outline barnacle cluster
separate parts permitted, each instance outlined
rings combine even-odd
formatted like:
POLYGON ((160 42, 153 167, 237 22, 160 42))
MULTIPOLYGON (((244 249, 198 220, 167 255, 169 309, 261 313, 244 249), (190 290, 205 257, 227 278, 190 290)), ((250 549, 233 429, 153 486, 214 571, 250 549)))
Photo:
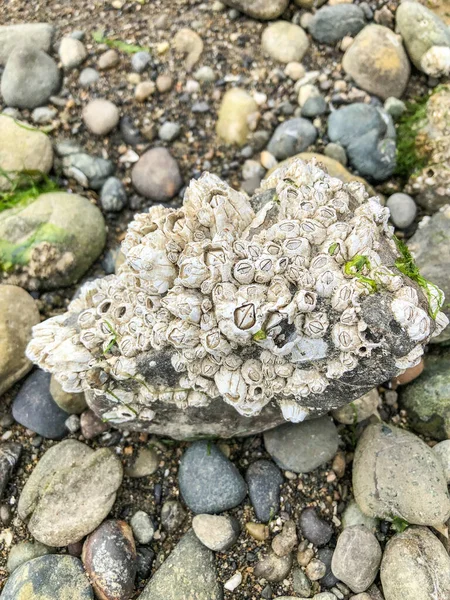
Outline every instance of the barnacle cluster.
POLYGON ((153 404, 158 400, 184 407, 203 406, 219 396, 244 416, 255 416, 270 402, 277 402, 285 418, 294 422, 306 418, 309 397, 320 397, 331 383, 357 368, 360 361, 385 350, 382 340, 371 337, 360 306, 372 294, 388 294, 394 319, 413 343, 410 351, 396 362, 399 371, 417 363, 430 336, 437 335, 447 323, 439 309, 443 294, 429 283, 426 298, 421 289, 394 265, 401 258, 388 222, 389 212, 376 198, 369 198, 360 182, 345 183, 326 174, 316 163, 296 160, 278 169, 263 182, 264 192, 251 203, 245 194, 235 191, 217 177, 207 173, 189 185, 180 210, 156 206, 132 221, 122 246, 126 259, 118 274, 87 283, 66 312, 35 327, 27 353, 32 360, 53 373, 66 391, 91 390, 106 397, 113 408, 102 416, 115 422, 154 418, 153 404), (147 375, 156 352, 167 357, 174 377, 164 386, 147 375), (431 317, 424 308, 429 302, 431 317))

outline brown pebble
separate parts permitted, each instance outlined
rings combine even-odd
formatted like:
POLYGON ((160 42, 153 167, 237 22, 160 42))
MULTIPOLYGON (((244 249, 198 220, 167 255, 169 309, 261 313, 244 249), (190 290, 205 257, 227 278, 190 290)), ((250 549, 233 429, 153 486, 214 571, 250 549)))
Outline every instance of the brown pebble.
POLYGON ((259 541, 264 541, 269 538, 269 529, 266 525, 262 524, 252 523, 254 522, 248 522, 245 526, 247 531, 251 537, 259 541))
POLYGON ((155 90, 155 84, 151 81, 143 81, 136 86, 135 91, 135 99, 139 102, 143 102, 153 94, 155 90))
POLYGON ((166 74, 162 74, 157 77, 156 82, 156 87, 158 91, 158 92, 163 93, 170 91, 173 85, 173 80, 171 76, 166 74))
POLYGON ((81 432, 83 436, 86 440, 90 440, 95 438, 102 434, 110 429, 109 425, 101 420, 92 410, 88 410, 83 412, 80 418, 80 424, 81 432))
POLYGON ((338 478, 342 478, 343 477, 345 473, 346 463, 345 456, 344 452, 340 451, 338 451, 334 459, 333 458, 332 469, 334 473, 335 473, 338 478))
POLYGON ((83 547, 83 543, 84 542, 81 541, 70 544, 67 546, 68 552, 71 556, 80 557, 82 553, 83 547))
POLYGON ((306 567, 312 559, 314 556, 314 552, 311 548, 307 548, 307 549, 298 552, 297 555, 297 561, 300 567, 301 566, 306 567))
POLYGON ((100 70, 106 70, 114 67, 118 65, 120 59, 119 55, 116 50, 110 49, 101 55, 98 61, 97 65, 100 70))
POLYGON ((393 378, 392 382, 395 388, 398 385, 404 385, 411 382, 415 379, 420 376, 424 369, 424 363, 423 358, 419 364, 413 367, 407 368, 404 373, 394 378, 393 378))

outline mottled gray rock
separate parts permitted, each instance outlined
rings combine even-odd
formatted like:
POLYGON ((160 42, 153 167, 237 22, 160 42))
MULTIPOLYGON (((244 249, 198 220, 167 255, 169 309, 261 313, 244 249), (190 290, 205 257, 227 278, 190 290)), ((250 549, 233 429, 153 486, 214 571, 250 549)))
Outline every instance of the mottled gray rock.
POLYGON ((32 109, 46 104, 50 97, 59 91, 61 84, 61 77, 60 72, 54 60, 43 51, 33 47, 28 47, 15 48, 11 53, 7 61, 1 80, 1 93, 7 106, 32 109))
POLYGON ((120 115, 117 106, 108 100, 102 99, 93 99, 84 108, 82 112, 82 117, 85 124, 91 133, 100 136, 104 136, 113 130, 119 122, 120 115))
POLYGON ((45 438, 54 439, 60 439, 68 433, 65 422, 69 415, 58 406, 53 399, 50 390, 50 374, 38 369, 28 376, 14 400, 12 407, 12 414, 17 422, 45 438))
POLYGON ((149 52, 145 51, 141 51, 134 54, 131 58, 131 65, 134 71, 138 73, 142 73, 147 67, 151 61, 151 57, 149 52))
POLYGON ((317 515, 316 508, 310 507, 303 510, 300 516, 299 525, 302 533, 304 537, 318 547, 326 545, 330 540, 333 534, 333 527, 317 515))
POLYGON ((149 544, 153 538, 155 531, 155 527, 151 518, 146 512, 140 510, 135 513, 131 519, 130 523, 134 536, 138 543, 143 544, 149 544))
POLYGON ((339 144, 331 142, 324 148, 324 154, 329 157, 341 163, 344 167, 348 162, 346 153, 344 148, 339 144))
POLYGON ((406 110, 406 104, 402 101, 397 98, 393 97, 388 97, 384 103, 384 109, 387 113, 391 115, 396 122, 406 110))
POLYGON ((280 471, 276 465, 268 460, 261 459, 250 465, 246 473, 246 481, 248 486, 250 499, 257 518, 263 522, 267 522, 277 515, 280 507, 280 487, 284 480, 280 471))
POLYGON ((192 523, 193 529, 198 539, 208 548, 217 552, 223 552, 231 548, 236 542, 240 532, 240 527, 238 522, 234 517, 203 514, 194 516, 192 523))
POLYGON ((437 454, 442 464, 447 481, 448 485, 450 482, 450 439, 447 439, 437 444, 433 447, 433 451, 437 454))
POLYGON ((323 96, 319 94, 320 95, 315 95, 308 98, 303 105, 301 111, 301 115, 304 117, 310 118, 312 119, 318 116, 322 115, 327 112, 328 108, 328 104, 323 96))
POLYGON ((328 122, 328 135, 331 141, 340 143, 345 149, 350 162, 358 171, 361 175, 366 176, 378 181, 386 180, 393 172, 396 165, 396 156, 395 131, 389 120, 389 116, 372 106, 361 103, 356 103, 334 111, 330 116, 328 122))
POLYGON ((8 556, 7 567, 9 573, 12 573, 23 564, 29 561, 39 557, 54 553, 55 549, 35 541, 33 542, 25 541, 14 545, 11 549, 8 556))
POLYGON ((38 107, 33 110, 31 117, 33 122, 37 124, 46 124, 51 122, 55 118, 57 114, 57 110, 52 108, 44 107, 38 107))
POLYGON ((253 18, 263 20, 269 20, 277 18, 284 12, 288 5, 289 0, 225 0, 224 4, 236 9, 245 14, 253 18))
POLYGON ((254 569, 254 574, 256 577, 265 579, 270 582, 279 582, 286 578, 291 569, 293 561, 292 554, 281 557, 273 553, 271 553, 259 560, 254 569))
POLYGON ((384 100, 391 96, 401 97, 409 80, 410 70, 410 64, 405 51, 397 36, 388 28, 374 23, 364 28, 356 37, 354 41, 345 53, 342 63, 345 72, 352 77, 358 86, 368 92, 376 95, 384 100))
POLYGON ((334 550, 329 547, 324 547, 318 549, 317 555, 318 559, 325 565, 325 575, 319 579, 321 586, 327 588, 331 588, 337 584, 338 580, 333 573, 331 567, 334 550))
POLYGON ((199 441, 191 445, 181 459, 178 477, 181 495, 188 506, 194 513, 218 513, 233 508, 241 503, 247 494, 247 487, 241 475, 237 469, 222 453, 214 444, 204 441, 199 441))
POLYGON ((377 411, 377 408, 381 401, 380 396, 377 389, 375 388, 353 402, 331 412, 334 419, 341 423, 349 425, 358 423, 368 418, 377 411))
POLYGON ((181 127, 178 123, 167 121, 159 128, 158 134, 159 138, 164 141, 169 142, 173 141, 179 136, 181 131, 181 127))
POLYGON ((388 543, 385 550, 381 566, 381 579, 385 600, 434 600, 438 598, 443 600, 450 597, 450 557, 441 542, 428 529, 421 527, 410 527, 403 532, 395 535, 388 543))
MULTIPOLYGON (((443 207, 430 218, 423 220, 415 233, 408 242, 408 246, 414 258, 422 276, 436 284, 445 294, 446 299, 450 298, 450 273, 447 267, 450 262, 450 205, 448 204, 443 207)), ((450 327, 447 327, 433 342, 438 343, 450 339, 450 327)), ((441 309, 450 319, 450 305, 448 300, 441 309)))
POLYGON ((287 520, 283 525, 282 531, 273 538, 272 543, 272 549, 274 553, 278 556, 285 556, 291 553, 294 548, 297 545, 298 541, 295 522, 291 520, 287 520))
POLYGON ((403 229, 407 228, 413 223, 417 213, 417 207, 413 199, 408 194, 400 193, 395 193, 389 197, 386 204, 390 211, 392 223, 398 228, 403 229))
POLYGON ((334 44, 340 40, 345 36, 350 36, 354 37, 366 24, 365 16, 363 10, 358 6, 351 4, 338 4, 333 6, 326 6, 319 9, 315 14, 308 26, 309 31, 314 39, 319 42, 329 44, 334 44))
POLYGON ((410 58, 413 63, 419 70, 426 71, 422 62, 427 52, 435 46, 442 47, 450 47, 450 29, 443 21, 428 8, 418 2, 402 2, 396 12, 396 29, 402 37, 410 58))
POLYGON ((300 118, 294 118, 284 122, 277 127, 266 149, 279 160, 283 160, 294 155, 304 151, 316 140, 317 134, 317 130, 311 122, 306 119, 300 118))
POLYGON ((301 568, 295 567, 292 572, 293 584, 293 588, 296 593, 302 598, 309 598, 312 590, 311 583, 301 568))
POLYGON ((296 61, 301 61, 309 46, 309 41, 307 35, 301 27, 287 21, 278 21, 267 26, 263 32, 261 42, 263 51, 275 60, 285 63, 296 61))
POLYGON ((90 440, 94 439, 110 429, 109 424, 105 422, 97 416, 94 412, 90 410, 86 410, 81 414, 80 421, 81 432, 83 436, 86 440, 90 440))
POLYGON ((436 352, 425 355, 425 364, 424 371, 419 377, 400 390, 400 398, 401 406, 407 410, 408 420, 413 429, 422 434, 438 440, 448 439, 450 435, 450 373, 449 368, 450 350, 446 348, 441 352, 436 352))
POLYGON ((70 178, 74 178, 82 187, 97 190, 101 188, 114 171, 114 166, 111 161, 100 157, 95 157, 83 152, 69 154, 63 158, 63 171, 66 176, 70 178))
POLYGON ((165 148, 154 148, 144 153, 133 167, 131 175, 132 183, 136 190, 145 197, 155 201, 166 201, 172 199, 177 193, 182 185, 182 180, 178 165, 175 160, 165 148))
POLYGON ((351 500, 347 506, 342 514, 341 520, 343 529, 356 525, 363 525, 374 534, 377 530, 378 526, 378 520, 372 517, 367 516, 362 512, 355 500, 351 500))
POLYGON ((102 207, 105 211, 114 212, 119 212, 127 205, 127 194, 124 186, 120 179, 113 177, 109 177, 102 186, 100 194, 100 199, 102 207))
POLYGON ((180 541, 169 556, 151 579, 140 596, 140 600, 179 600, 195 594, 195 600, 223 600, 223 591, 217 579, 213 552, 204 546, 197 538, 195 534, 191 529, 180 541))
POLYGON ((14 48, 28 46, 48 52, 50 50, 55 30, 53 25, 46 23, 22 23, 20 24, 0 26, 0 65, 4 65, 9 57, 14 48))
POLYGON ((94 596, 93 592, 80 560, 71 556, 54 555, 50 554, 28 561, 17 568, 8 580, 1 595, 1 600, 16 600, 29 598, 35 600, 66 600, 70 598, 81 600, 93 600, 94 596))
POLYGON ((31 330, 33 326, 40 322, 39 311, 33 298, 21 287, 2 284, 0 288, 0 396, 32 368, 32 363, 25 357, 25 348, 31 338, 31 330))
POLYGON ((183 523, 186 517, 186 512, 180 502, 176 500, 167 500, 163 505, 161 512, 161 524, 164 529, 170 533, 176 531, 183 523))
POLYGON ((403 519, 412 524, 441 526, 450 517, 450 502, 443 468, 436 454, 419 438, 411 433, 386 424, 381 423, 368 426, 360 439, 356 449, 353 467, 353 485, 355 498, 362 511, 367 515, 391 520, 396 517, 403 519))
POLYGON ((380 565, 382 554, 381 548, 374 534, 363 525, 357 525, 346 528, 340 535, 333 555, 332 564, 332 570, 335 576, 344 583, 349 586, 352 591, 356 593, 362 592, 368 589, 375 579, 380 565))
POLYGON ((93 586, 97 598, 104 600, 126 600, 131 597, 134 590, 134 581, 137 569, 135 544, 131 529, 124 521, 114 520, 108 520, 101 524, 86 540, 83 546, 82 559, 84 566, 93 586))
POLYGON ((13 442, 4 442, 0 444, 0 499, 1 499, 8 483, 11 475, 17 464, 21 455, 22 447, 19 443, 13 442))
POLYGON ((19 500, 19 514, 22 520, 28 520, 28 527, 34 538, 47 545, 57 547, 76 542, 95 529, 107 515, 114 504, 116 492, 122 481, 122 467, 120 461, 108 447, 93 452, 87 445, 71 440, 67 440, 47 451, 43 456, 25 485, 19 500))
POLYGON ((296 424, 288 423, 269 431, 264 434, 264 443, 268 452, 280 468, 299 473, 306 473, 311 471, 331 460, 337 451, 339 439, 337 431, 332 421, 327 417, 296 424))

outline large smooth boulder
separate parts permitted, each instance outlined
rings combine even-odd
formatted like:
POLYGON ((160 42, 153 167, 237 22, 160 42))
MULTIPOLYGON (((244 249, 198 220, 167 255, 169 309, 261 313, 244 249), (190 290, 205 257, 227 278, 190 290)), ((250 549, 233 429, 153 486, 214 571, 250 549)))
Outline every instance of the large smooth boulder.
POLYGON ((106 238, 105 222, 99 209, 85 198, 76 194, 61 192, 53 192, 40 195, 33 202, 8 209, 0 213, 0 266, 6 268, 15 267, 20 269, 20 273, 14 272, 11 278, 27 289, 52 289, 73 284, 81 277, 98 257, 103 249, 106 238))
POLYGON ((308 29, 314 39, 321 43, 334 44, 340 40, 345 36, 351 36, 353 37, 363 29, 366 23, 364 12, 359 6, 352 4, 345 3, 331 6, 326 6, 321 8, 316 12, 308 25, 308 29))
POLYGON ((410 524, 440 526, 450 517, 450 503, 444 471, 438 456, 418 437, 407 431, 380 422, 366 428, 358 443, 355 454, 353 469, 353 485, 355 498, 362 511, 369 516, 391 520, 398 518, 405 520, 410 524))
POLYGON ((0 65, 4 65, 14 48, 27 45, 37 48, 46 52, 50 50, 55 31, 54 26, 48 23, 20 23, 20 24, 0 26, 0 65))
POLYGON ((19 287, 8 285, 0 285, 0 396, 31 369, 32 365, 31 361, 26 358, 25 351, 27 345, 31 338, 31 328, 40 321, 39 311, 34 300, 26 291, 19 287))

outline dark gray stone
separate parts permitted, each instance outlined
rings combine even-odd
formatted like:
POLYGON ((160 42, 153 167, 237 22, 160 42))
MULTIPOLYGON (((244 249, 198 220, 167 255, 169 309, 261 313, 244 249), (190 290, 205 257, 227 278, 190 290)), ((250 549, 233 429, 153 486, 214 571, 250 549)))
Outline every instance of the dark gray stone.
POLYGON ((331 567, 332 559, 334 551, 333 549, 328 547, 324 547, 319 549, 317 554, 318 558, 326 567, 326 572, 324 576, 319 580, 321 585, 327 588, 331 588, 336 585, 339 581, 333 573, 331 567))
POLYGON ((283 482, 283 477, 278 467, 270 461, 266 460, 258 460, 247 468, 246 476, 246 480, 249 490, 249 496, 258 519, 263 522, 267 522, 276 515, 277 515, 280 507, 280 487, 283 482))
POLYGON ((223 591, 217 579, 214 557, 213 552, 201 544, 191 529, 187 534, 183 536, 172 552, 151 579, 139 597, 142 600, 179 600, 192 597, 196 600, 223 600, 223 591))
POLYGON ((133 537, 131 529, 124 521, 114 520, 107 520, 88 537, 83 547, 82 560, 87 573, 92 581, 97 597, 110 600, 130 598, 134 589, 134 582, 137 570, 135 543, 133 537))
POLYGON ((359 173, 376 181, 382 181, 391 176, 395 169, 396 159, 395 130, 390 116, 373 106, 362 103, 356 103, 334 111, 330 116, 328 122, 328 135, 331 141, 341 144, 345 149, 350 162, 359 173))
POLYGON ((364 12, 359 6, 352 4, 338 4, 334 6, 327 6, 323 7, 317 11, 308 26, 309 31, 314 39, 319 42, 329 44, 334 44, 346 36, 350 36, 354 37, 366 24, 364 12))
POLYGON ((137 575, 143 579, 146 579, 150 576, 152 567, 155 557, 154 551, 149 548, 143 547, 138 547, 136 560, 137 566, 137 575))
POLYGON ((111 161, 98 157, 90 156, 89 154, 81 152, 68 155, 63 158, 63 169, 64 173, 67 177, 74 178, 79 184, 85 188, 90 188, 96 190, 100 189, 108 178, 114 173, 114 166, 111 161))
POLYGON ((65 422, 70 415, 61 409, 55 402, 50 393, 50 383, 51 375, 41 370, 36 370, 28 376, 18 393, 12 405, 12 412, 14 417, 17 422, 45 438, 54 439, 62 439, 68 432, 65 422))
POLYGON ((174 532, 181 526, 184 521, 186 517, 186 512, 180 502, 176 500, 169 500, 164 503, 161 510, 161 524, 164 529, 170 533, 174 532))
POLYGON ((120 132, 125 143, 132 146, 136 146, 138 144, 144 143, 145 141, 140 132, 137 126, 135 126, 131 117, 126 115, 120 119, 119 126, 120 132))
POLYGON ((19 460, 21 454, 22 448, 20 444, 13 442, 5 442, 0 444, 0 500, 3 495, 11 475, 19 460))
POLYGON ((310 507, 303 510, 300 516, 300 520, 299 522, 301 531, 304 537, 318 547, 326 545, 330 540, 333 534, 333 527, 318 516, 315 508, 310 507))
POLYGON ((120 212, 127 204, 127 194, 123 183, 117 177, 109 177, 105 182, 102 187, 100 195, 100 199, 102 207, 105 211, 112 212, 120 212))
POLYGON ((222 453, 214 444, 204 441, 194 442, 185 453, 180 462, 179 475, 179 486, 183 499, 191 510, 196 513, 206 513, 210 514, 219 513, 233 508, 241 503, 247 494, 247 487, 241 475, 237 469, 222 453))
POLYGON ((93 591, 79 559, 71 556, 54 555, 50 554, 28 561, 15 570, 7 582, 0 597, 3 600, 18 600, 22 598, 45 600, 66 600, 72 598, 78 600, 94 600, 93 591))
POLYGON ((265 433, 264 438, 266 449, 273 459, 281 468, 298 473, 307 473, 328 462, 336 453, 338 446, 339 438, 335 425, 329 417, 320 418, 296 424, 287 423, 265 433))
POLYGON ((32 109, 46 104, 50 97, 59 91, 61 84, 61 74, 54 60, 43 51, 36 48, 25 47, 13 49, 8 59, 1 79, 1 93, 7 106, 32 109))
POLYGON ((309 146, 315 142, 317 135, 317 130, 309 120, 301 118, 294 118, 284 122, 277 127, 266 149, 280 161, 306 150, 309 146))

